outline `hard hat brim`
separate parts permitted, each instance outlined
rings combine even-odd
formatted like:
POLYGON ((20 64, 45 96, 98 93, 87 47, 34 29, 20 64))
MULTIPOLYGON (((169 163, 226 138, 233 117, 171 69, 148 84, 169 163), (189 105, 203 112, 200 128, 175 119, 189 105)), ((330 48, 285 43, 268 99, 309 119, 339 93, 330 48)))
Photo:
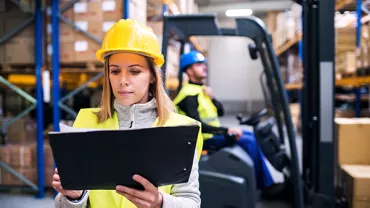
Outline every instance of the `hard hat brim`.
POLYGON ((104 50, 98 50, 96 53, 96 57, 100 62, 104 63, 104 59, 105 57, 113 54, 122 53, 131 53, 140 55, 152 58, 156 66, 160 67, 164 64, 164 60, 163 55, 159 56, 146 52, 141 51, 143 50, 128 49, 121 48, 123 49, 121 49, 117 48, 119 49, 109 50, 110 51, 104 50))

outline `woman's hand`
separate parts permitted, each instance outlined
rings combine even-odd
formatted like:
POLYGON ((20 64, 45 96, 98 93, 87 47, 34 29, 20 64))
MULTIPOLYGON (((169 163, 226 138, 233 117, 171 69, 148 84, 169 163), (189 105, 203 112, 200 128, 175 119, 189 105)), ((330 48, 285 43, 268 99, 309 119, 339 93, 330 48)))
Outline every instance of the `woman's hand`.
POLYGON ((52 187, 57 191, 63 195, 68 197, 72 199, 76 199, 80 198, 83 192, 84 191, 74 190, 64 190, 61 184, 60 177, 58 174, 58 172, 57 168, 56 168, 53 176, 52 187))
POLYGON ((145 190, 143 191, 138 190, 130 188, 123 186, 117 186, 116 188, 116 192, 122 195, 132 202, 133 204, 139 208, 161 208, 162 206, 163 200, 162 195, 161 195, 156 187, 146 179, 141 176, 135 174, 132 178, 143 186, 145 190))

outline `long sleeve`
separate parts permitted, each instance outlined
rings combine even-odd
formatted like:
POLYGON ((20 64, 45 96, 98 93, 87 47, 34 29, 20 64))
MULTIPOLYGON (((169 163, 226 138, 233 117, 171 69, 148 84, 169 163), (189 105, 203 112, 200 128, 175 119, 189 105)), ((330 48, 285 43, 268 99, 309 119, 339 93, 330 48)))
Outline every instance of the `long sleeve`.
POLYGON ((221 117, 224 116, 224 109, 222 103, 221 103, 215 98, 213 98, 212 101, 215 106, 216 106, 218 115, 219 116, 221 117))
POLYGON ((77 202, 72 202, 66 198, 66 197, 59 193, 56 197, 55 200, 55 207, 58 208, 87 208, 88 206, 88 199, 89 191, 87 191, 83 197, 82 198, 82 199, 77 202))
POLYGON ((211 126, 201 121, 200 116, 198 110, 199 103, 198 102, 198 96, 197 95, 193 96, 188 96, 181 101, 177 106, 183 111, 184 111, 186 115, 202 123, 202 133, 221 134, 223 135, 226 134, 228 129, 224 127, 217 127, 211 126))
POLYGON ((199 187, 199 175, 198 170, 199 168, 198 163, 197 154, 195 154, 192 168, 189 180, 187 183, 175 185, 172 187, 171 192, 170 194, 165 194, 167 193, 161 192, 161 193, 163 197, 163 203, 162 208, 200 208, 201 204, 201 201, 199 187))

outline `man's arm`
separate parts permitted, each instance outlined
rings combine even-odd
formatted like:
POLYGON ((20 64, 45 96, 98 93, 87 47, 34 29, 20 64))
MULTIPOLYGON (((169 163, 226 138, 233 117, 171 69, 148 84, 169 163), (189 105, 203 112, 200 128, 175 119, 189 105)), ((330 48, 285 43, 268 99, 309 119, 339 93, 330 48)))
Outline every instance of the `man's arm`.
POLYGON ((217 127, 211 126, 201 121, 200 116, 198 110, 199 103, 198 102, 198 95, 194 95, 196 96, 188 96, 179 103, 178 106, 181 110, 185 112, 186 115, 202 123, 202 133, 221 134, 223 135, 227 133, 228 129, 229 128, 221 127, 217 127))
POLYGON ((221 117, 224 116, 224 109, 222 104, 215 98, 213 98, 212 101, 215 106, 216 106, 218 115, 219 116, 221 117))

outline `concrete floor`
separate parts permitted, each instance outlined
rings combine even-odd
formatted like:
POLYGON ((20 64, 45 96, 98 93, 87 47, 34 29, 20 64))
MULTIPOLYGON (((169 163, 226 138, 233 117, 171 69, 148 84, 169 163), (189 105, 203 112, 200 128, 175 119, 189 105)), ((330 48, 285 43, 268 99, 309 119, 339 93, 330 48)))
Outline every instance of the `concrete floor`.
MULTIPOLYGON (((0 192, 0 207, 3 208, 50 208, 55 207, 53 198, 52 193, 48 193, 44 199, 35 199, 35 195, 29 194, 11 193, 4 192, 0 192)), ((272 201, 262 200, 257 206, 257 208, 289 208, 288 204, 278 201, 272 201)), ((239 126, 237 121, 234 115, 224 116, 226 117, 221 118, 221 123, 226 126, 231 127, 238 127, 248 129, 252 128, 244 126, 239 126)), ((302 154, 302 140, 299 136, 297 138, 298 155, 301 162, 302 154)), ((286 145, 288 143, 286 139, 286 145)))

